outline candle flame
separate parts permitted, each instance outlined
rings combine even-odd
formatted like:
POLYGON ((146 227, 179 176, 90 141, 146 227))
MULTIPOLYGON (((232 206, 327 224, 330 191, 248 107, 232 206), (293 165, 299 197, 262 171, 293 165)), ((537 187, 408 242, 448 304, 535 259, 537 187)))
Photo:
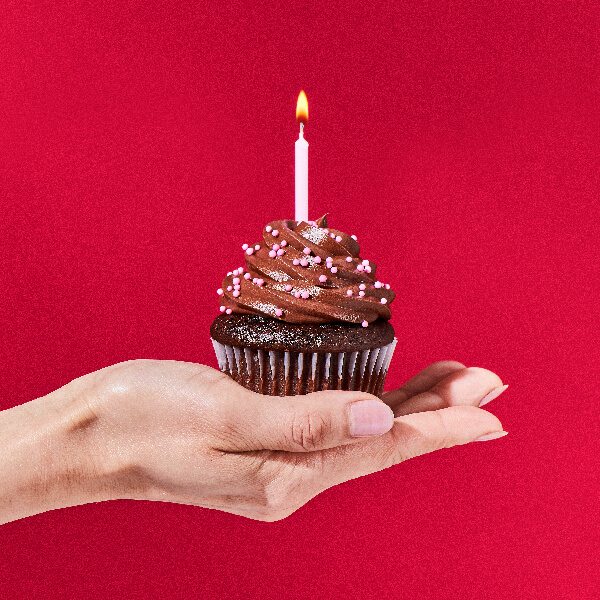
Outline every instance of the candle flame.
POLYGON ((301 91, 298 98, 296 110, 296 122, 306 124, 308 121, 308 107, 307 98, 305 92, 301 91))

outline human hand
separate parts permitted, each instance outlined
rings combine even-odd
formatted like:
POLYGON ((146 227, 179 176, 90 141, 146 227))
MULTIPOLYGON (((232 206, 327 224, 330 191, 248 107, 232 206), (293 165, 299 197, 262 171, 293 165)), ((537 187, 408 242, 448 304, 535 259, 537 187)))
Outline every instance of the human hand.
POLYGON ((493 415, 476 407, 491 390, 499 389, 503 382, 492 372, 451 362, 434 363, 397 390, 385 394, 382 402, 366 393, 327 391, 292 397, 269 397, 250 392, 216 370, 192 363, 141 360, 122 363, 91 374, 85 403, 93 417, 88 426, 98 470, 119 473, 114 497, 169 501, 214 508, 256 519, 272 521, 286 517, 323 490, 353 478, 384 469, 415 456, 445 447, 467 443, 486 435, 503 431, 500 422, 493 415))

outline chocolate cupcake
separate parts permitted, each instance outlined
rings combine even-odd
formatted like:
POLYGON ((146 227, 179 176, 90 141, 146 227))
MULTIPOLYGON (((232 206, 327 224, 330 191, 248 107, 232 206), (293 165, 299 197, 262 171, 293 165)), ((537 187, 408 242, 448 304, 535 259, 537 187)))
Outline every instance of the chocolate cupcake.
POLYGON ((314 222, 276 221, 264 227, 262 243, 253 246, 243 245, 247 265, 228 273, 220 290, 221 313, 211 325, 211 334, 220 369, 250 390, 269 395, 294 395, 329 389, 360 390, 381 396, 386 373, 396 344, 389 305, 396 296, 389 286, 375 279, 376 264, 360 258, 357 238, 327 227, 326 216, 314 222))

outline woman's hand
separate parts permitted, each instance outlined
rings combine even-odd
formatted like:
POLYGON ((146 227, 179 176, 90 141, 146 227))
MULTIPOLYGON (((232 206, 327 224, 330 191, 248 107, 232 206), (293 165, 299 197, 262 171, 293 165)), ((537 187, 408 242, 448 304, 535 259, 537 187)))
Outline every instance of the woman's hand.
POLYGON ((489 371, 450 362, 434 363, 396 391, 386 393, 383 402, 367 393, 328 391, 293 397, 269 397, 250 392, 216 370, 199 364, 170 361, 135 360, 114 365, 80 378, 48 396, 0 414, 0 429, 4 424, 15 452, 29 459, 30 478, 8 488, 9 499, 0 498, 0 522, 59 507, 109 499, 128 498, 177 502, 217 509, 269 522, 288 516, 320 492, 336 484, 395 465, 407 459, 436 449, 504 435, 500 421, 477 406, 503 390, 500 379, 489 371), (25 430, 25 441, 17 442, 19 429, 25 430))

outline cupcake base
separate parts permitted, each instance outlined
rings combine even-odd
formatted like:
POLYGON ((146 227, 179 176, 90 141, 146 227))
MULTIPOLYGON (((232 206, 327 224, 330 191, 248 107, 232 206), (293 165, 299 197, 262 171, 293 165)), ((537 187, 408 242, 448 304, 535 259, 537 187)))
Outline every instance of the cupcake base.
POLYGON ((266 395, 281 396, 300 395, 322 390, 348 390, 363 391, 381 397, 387 372, 397 341, 395 337, 391 342, 383 346, 345 352, 322 352, 316 353, 259 349, 235 346, 218 342, 212 339, 220 370, 249 390, 266 395))

